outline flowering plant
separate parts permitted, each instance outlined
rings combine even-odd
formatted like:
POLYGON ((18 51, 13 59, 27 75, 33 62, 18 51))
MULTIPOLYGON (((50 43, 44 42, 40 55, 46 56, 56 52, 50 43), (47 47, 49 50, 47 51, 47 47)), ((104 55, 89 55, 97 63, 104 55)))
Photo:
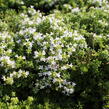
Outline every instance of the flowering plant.
MULTIPOLYGON (((27 103, 32 102, 33 98, 27 96, 41 96, 45 99, 43 95, 54 95, 56 99, 60 97, 60 102, 64 97, 64 101, 66 98, 70 99, 65 101, 67 105, 72 105, 70 108, 69 106, 65 109, 71 108, 74 106, 72 102, 77 103, 81 106, 83 105, 86 109, 90 107, 92 109, 96 108, 100 109, 100 106, 97 104, 102 104, 102 96, 106 94, 107 87, 108 83, 109 53, 109 30, 109 14, 108 9, 109 11, 108 1, 97 0, 89 1, 75 0, 61 3, 65 5, 59 5, 57 0, 55 9, 51 11, 51 9, 47 12, 43 13, 38 10, 40 6, 39 7, 35 5, 29 7, 28 2, 24 0, 24 4, 28 6, 24 10, 20 11, 8 10, 0 12, 0 75, 0 84, 1 82, 0 91, 0 96, 5 96, 8 101, 9 106, 18 104, 20 100, 28 98, 27 103), (15 98, 10 98, 12 92, 15 92, 16 94, 15 98), (56 6, 59 10, 56 10, 56 6), (71 101, 71 104, 67 103, 71 101)), ((42 2, 39 0, 39 5, 43 6, 50 6, 50 3, 54 4, 55 1, 46 1, 42 2), (45 4, 49 2, 48 5, 45 4)), ((37 105, 41 108, 44 107, 41 105, 37 105)), ((45 104, 48 106, 49 101, 45 104)), ((19 5, 21 1, 17 2, 19 5)), ((65 108, 64 104, 62 108, 65 108)), ((13 0, 13 5, 15 1, 13 0)), ((30 105, 27 106, 30 107, 30 105)))

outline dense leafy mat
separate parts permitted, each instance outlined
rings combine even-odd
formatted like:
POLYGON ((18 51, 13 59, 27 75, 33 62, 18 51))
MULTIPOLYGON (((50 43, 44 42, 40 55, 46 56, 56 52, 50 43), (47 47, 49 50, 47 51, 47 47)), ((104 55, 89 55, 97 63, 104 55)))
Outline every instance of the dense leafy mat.
POLYGON ((109 6, 107 0, 42 0, 17 0, 8 0, 7 2, 4 0, 0 0, 0 83, 1 81, 0 90, 0 108, 3 109, 62 109, 108 109, 109 105, 108 104, 109 82, 109 6))

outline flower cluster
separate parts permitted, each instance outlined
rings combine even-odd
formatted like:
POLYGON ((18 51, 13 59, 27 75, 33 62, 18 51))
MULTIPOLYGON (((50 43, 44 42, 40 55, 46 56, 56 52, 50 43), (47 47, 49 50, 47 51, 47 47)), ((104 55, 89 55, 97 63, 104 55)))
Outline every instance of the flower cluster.
POLYGON ((0 62, 1 62, 0 66, 5 67, 15 68, 15 61, 10 60, 10 57, 6 56, 2 56, 1 58, 0 56, 0 62))
MULTIPOLYGON (((108 88, 109 57, 109 0, 66 0, 26 0, 8 0, 6 4, 4 1, 6 0, 1 0, 0 23, 0 85, 0 96, 3 96, 0 103, 0 107, 5 107, 1 105, 2 99, 4 103, 2 105, 6 102, 9 108, 14 108, 18 109, 18 105, 22 104, 26 106, 19 107, 19 109, 24 107, 26 108, 30 108, 32 104, 36 103, 32 108, 51 108, 53 107, 49 106, 51 99, 51 95, 54 96, 53 103, 54 101, 59 102, 59 106, 68 109, 80 107, 82 109, 81 105, 76 107, 76 103, 83 104, 84 107, 87 107, 93 99, 95 106, 91 109, 94 109, 100 100, 94 98, 102 98, 101 91, 103 87, 107 90, 102 91, 105 95, 108 88), (64 104, 66 105, 60 105, 67 96, 68 100, 64 104), (44 107, 42 103, 40 106, 40 98, 45 102, 44 107), (28 98, 23 104, 19 101, 28 98), (72 103, 72 99, 74 101, 76 96, 76 101, 72 103), (35 99, 29 96, 33 96, 35 99), (37 105, 37 100, 39 102, 37 105), (57 99, 60 97, 60 100, 57 99), (49 94, 46 96, 44 95, 49 94), (71 98, 74 97, 74 99, 71 98)), ((56 107, 52 106, 57 109, 56 107)))
MULTIPOLYGON (((18 16, 20 16, 20 21, 18 27, 19 29, 15 32, 11 34, 5 31, 0 33, 0 39, 1 43, 0 52, 1 57, 0 58, 0 67, 4 68, 4 72, 7 74, 3 76, 5 82, 7 83, 5 84, 13 84, 15 79, 19 80, 19 78, 24 78, 31 77, 33 74, 36 78, 35 81, 32 81, 33 87, 34 92, 36 93, 42 89, 49 87, 68 95, 73 94, 74 90, 75 83, 69 79, 70 77, 68 76, 72 75, 70 71, 72 70, 75 65, 74 64, 71 60, 73 56, 75 56, 77 52, 87 49, 87 43, 85 38, 84 37, 78 30, 69 28, 69 27, 65 22, 65 18, 64 20, 63 16, 59 16, 57 11, 52 14, 45 16, 43 16, 40 12, 35 10, 32 6, 31 8, 29 8, 27 13, 22 13, 18 16)), ((79 9, 73 9, 75 11, 79 9)))
MULTIPOLYGON (((41 79, 36 79, 36 82, 34 91, 36 92, 48 86, 52 87, 53 86, 55 85, 55 88, 61 90, 62 90, 62 92, 69 94, 73 93, 74 88, 75 84, 71 82, 69 82, 63 78, 63 73, 62 75, 63 70, 67 70, 69 67, 69 69, 74 65, 69 64, 68 61, 73 53, 74 52, 76 52, 76 50, 78 47, 82 47, 83 48, 87 47, 87 43, 86 45, 85 40, 77 31, 68 30, 64 23, 64 20, 61 18, 56 18, 55 14, 48 16, 43 16, 38 12, 36 12, 36 16, 33 15, 29 18, 28 16, 28 21, 25 17, 22 19, 23 21, 21 28, 17 34, 18 40, 15 41, 19 44, 21 44, 22 48, 26 47, 26 53, 31 56, 30 58, 34 60, 37 66, 37 68, 34 64, 35 69, 39 71, 38 74, 39 77, 43 79, 39 80, 41 79), (66 81, 65 85, 64 82, 64 81, 66 81), (27 24, 29 25, 27 28, 27 24), (67 67, 67 68, 64 67, 68 66, 67 67), (30 22, 32 23, 27 23, 30 22)), ((26 15, 22 15, 25 16, 27 17, 26 15)))
POLYGON ((38 10, 38 12, 33 9, 33 7, 32 7, 29 9, 27 14, 22 13, 20 14, 20 18, 21 18, 19 26, 19 30, 12 34, 10 34, 6 32, 5 31, 0 33, 0 39, 1 43, 0 51, 2 51, 0 55, 1 55, 0 60, 0 67, 4 68, 4 72, 6 72, 6 75, 3 75, 3 78, 6 83, 11 85, 13 84, 15 79, 23 78, 27 78, 28 76, 33 74, 36 72, 38 72, 34 75, 38 75, 38 77, 43 79, 36 79, 35 87, 33 89, 34 91, 42 89, 48 86, 53 87, 54 87, 54 89, 62 91, 62 92, 67 94, 71 94, 74 92, 74 88, 75 84, 64 78, 63 70, 67 72, 67 69, 71 69, 73 65, 70 63, 68 61, 73 53, 77 51, 75 50, 79 48, 78 47, 82 45, 82 49, 86 47, 86 45, 84 45, 85 40, 77 31, 73 31, 67 28, 63 18, 55 15, 56 14, 47 15, 49 16, 43 16, 38 10), (34 71, 29 71, 30 66, 31 67, 32 67, 34 71), (27 70, 24 69, 29 69, 27 70))

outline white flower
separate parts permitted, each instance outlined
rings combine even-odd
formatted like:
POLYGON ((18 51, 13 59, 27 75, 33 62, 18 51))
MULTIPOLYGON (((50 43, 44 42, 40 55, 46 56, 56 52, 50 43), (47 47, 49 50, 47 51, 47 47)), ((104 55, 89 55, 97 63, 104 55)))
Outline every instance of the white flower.
POLYGON ((43 21, 42 20, 41 18, 37 18, 36 21, 37 24, 39 24, 43 21))
POLYGON ((2 56, 1 58, 0 56, 1 66, 5 66, 6 65, 8 67, 15 68, 15 61, 11 61, 10 58, 11 57, 6 56, 2 56))
POLYGON ((21 35, 25 34, 25 31, 24 30, 20 30, 19 33, 21 35))
POLYGON ((73 82, 70 84, 73 86, 77 85, 73 82))
POLYGON ((55 60, 62 60, 62 55, 58 54, 59 55, 53 57, 55 57, 55 60))
POLYGON ((46 59, 47 58, 42 57, 41 56, 40 61, 44 61, 45 63, 46 59))
POLYGON ((24 17, 25 15, 26 14, 22 13, 19 15, 24 17))
POLYGON ((18 44, 22 41, 20 39, 16 41, 18 44))
POLYGON ((47 72, 43 72, 43 75, 47 76, 46 75, 50 76, 51 74, 51 72, 49 71, 47 72))
POLYGON ((10 77, 13 77, 13 74, 10 74, 10 77))
POLYGON ((9 34, 8 32, 3 32, 2 34, 0 31, 0 39, 4 41, 7 39, 13 40, 12 39, 12 38, 9 34))
POLYGON ((29 26, 30 25, 34 24, 34 22, 32 21, 28 21, 29 26))
POLYGON ((27 71, 25 73, 27 77, 29 75, 29 71, 27 71))
POLYGON ((28 13, 32 15, 32 16, 36 14, 36 11, 33 6, 30 7, 32 8, 28 10, 28 13))
POLYGON ((2 77, 4 81, 6 81, 6 77, 4 76, 2 77))
POLYGON ((68 4, 66 4, 63 5, 65 8, 72 9, 72 6, 68 4))
POLYGON ((62 84, 58 84, 60 85, 57 87, 62 88, 63 87, 62 84))
POLYGON ((53 83, 57 82, 57 79, 55 77, 53 80, 53 83))
POLYGON ((84 41, 84 37, 80 35, 81 36, 74 37, 74 40, 78 40, 76 41, 81 40, 83 39, 84 41))
POLYGON ((22 75, 22 77, 27 77, 29 75, 29 71, 25 71, 20 69, 17 74, 17 76, 19 79, 22 75))
POLYGON ((33 37, 34 40, 41 39, 42 39, 42 34, 40 33, 36 33, 38 34, 34 34, 33 37))
POLYGON ((47 54, 46 53, 43 49, 42 54, 43 55, 47 54))
POLYGON ((72 13, 77 12, 81 11, 80 10, 78 7, 71 10, 72 13))
POLYGON ((23 5, 24 5, 24 2, 23 1, 19 2, 23 5))
POLYGON ((41 86, 40 89, 44 89, 45 87, 46 86, 41 86))
POLYGON ((21 68, 18 72, 18 77, 19 79, 22 75, 22 71, 21 68))
POLYGON ((30 6, 30 8, 34 8, 34 6, 30 6))
POLYGON ((44 67, 43 66, 39 66, 39 69, 43 69, 44 67))
POLYGON ((34 58, 37 58, 39 56, 39 52, 35 51, 34 54, 35 55, 34 58))
POLYGON ((74 89, 69 89, 69 93, 72 94, 74 91, 74 89))
POLYGON ((15 61, 10 61, 10 60, 6 63, 9 63, 7 64, 13 68, 15 68, 15 61))
POLYGON ((107 36, 109 39, 109 34, 107 36))
POLYGON ((60 77, 60 73, 58 73, 55 75, 59 78, 60 77))
POLYGON ((51 62, 52 65, 56 65, 56 63, 53 59, 51 62))
POLYGON ((31 28, 31 27, 26 30, 31 34, 33 34, 36 30, 36 28, 31 28))
POLYGON ((63 66, 62 65, 61 70, 66 70, 67 68, 67 66, 63 66))
POLYGON ((15 70, 13 73, 14 77, 17 73, 15 70))
POLYGON ((12 53, 12 49, 8 49, 7 53, 8 51, 8 53, 12 53))
POLYGON ((21 58, 26 59, 26 57, 24 56, 21 58))

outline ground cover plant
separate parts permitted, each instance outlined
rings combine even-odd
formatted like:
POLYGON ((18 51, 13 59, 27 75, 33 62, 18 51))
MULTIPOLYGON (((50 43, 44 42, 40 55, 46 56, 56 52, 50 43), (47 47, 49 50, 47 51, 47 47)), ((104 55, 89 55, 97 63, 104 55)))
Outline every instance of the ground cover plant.
POLYGON ((11 0, 6 1, 2 0, 0 2, 0 108, 3 109, 68 109, 109 109, 108 99, 109 89, 109 19, 109 9, 108 0, 55 0, 31 0, 17 0, 19 1, 11 0))

